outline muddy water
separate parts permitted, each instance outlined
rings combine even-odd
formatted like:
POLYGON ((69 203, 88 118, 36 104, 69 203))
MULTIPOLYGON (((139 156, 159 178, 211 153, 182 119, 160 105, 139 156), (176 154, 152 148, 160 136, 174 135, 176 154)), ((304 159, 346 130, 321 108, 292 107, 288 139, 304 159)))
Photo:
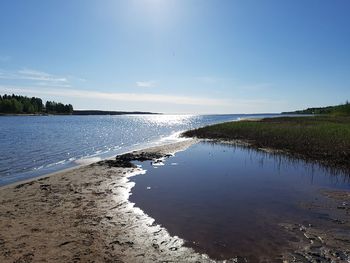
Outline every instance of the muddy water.
POLYGON ((153 165, 149 162, 140 164, 147 171, 145 175, 139 175, 132 178, 136 184, 129 199, 169 231, 171 235, 179 236, 187 241, 187 245, 216 259, 244 258, 251 262, 278 262, 282 253, 291 249, 289 245, 296 238, 291 236, 281 227, 280 223, 319 224, 327 225, 326 215, 315 213, 305 208, 304 203, 320 202, 323 197, 319 193, 320 189, 334 188, 349 189, 350 185, 347 175, 328 171, 314 164, 289 159, 280 155, 275 155, 249 149, 222 144, 215 144, 202 142, 194 145, 185 151, 180 152, 166 160, 163 165, 153 165))

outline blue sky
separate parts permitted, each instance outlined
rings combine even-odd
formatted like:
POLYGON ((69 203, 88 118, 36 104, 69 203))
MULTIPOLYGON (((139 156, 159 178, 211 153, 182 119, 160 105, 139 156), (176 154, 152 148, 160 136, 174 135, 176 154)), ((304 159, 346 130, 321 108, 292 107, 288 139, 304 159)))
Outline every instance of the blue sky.
POLYGON ((134 0, 122 1, 62 0, 44 1, 5 0, 0 2, 0 93, 14 93, 52 99, 73 104, 76 109, 137 110, 177 113, 227 113, 278 112, 314 106, 323 106, 341 103, 350 98, 350 1, 344 0, 226 0, 134 0))

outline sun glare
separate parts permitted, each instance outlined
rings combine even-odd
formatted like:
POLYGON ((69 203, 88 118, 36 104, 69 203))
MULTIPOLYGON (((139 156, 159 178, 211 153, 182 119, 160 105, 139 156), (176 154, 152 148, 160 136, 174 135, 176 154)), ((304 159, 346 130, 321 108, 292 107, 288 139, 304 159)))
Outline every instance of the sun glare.
POLYGON ((145 19, 151 22, 155 27, 161 27, 165 26, 174 20, 174 16, 176 8, 176 4, 174 1, 154 0, 140 0, 136 1, 133 1, 133 8, 135 12, 140 14, 145 19))

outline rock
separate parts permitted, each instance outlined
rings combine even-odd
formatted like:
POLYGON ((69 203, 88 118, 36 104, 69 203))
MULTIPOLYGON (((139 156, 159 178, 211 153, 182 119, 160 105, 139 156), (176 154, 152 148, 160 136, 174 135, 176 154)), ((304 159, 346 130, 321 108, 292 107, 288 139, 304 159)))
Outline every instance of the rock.
MULTIPOLYGON (((131 162, 134 161, 139 161, 144 162, 142 161, 156 160, 164 157, 165 156, 159 153, 145 152, 138 153, 134 152, 132 153, 128 153, 116 156, 116 160, 106 160, 98 162, 99 165, 107 165, 110 167, 117 167, 132 168, 136 168, 137 166, 131 162)), ((166 158, 170 155, 165 155, 166 158)))

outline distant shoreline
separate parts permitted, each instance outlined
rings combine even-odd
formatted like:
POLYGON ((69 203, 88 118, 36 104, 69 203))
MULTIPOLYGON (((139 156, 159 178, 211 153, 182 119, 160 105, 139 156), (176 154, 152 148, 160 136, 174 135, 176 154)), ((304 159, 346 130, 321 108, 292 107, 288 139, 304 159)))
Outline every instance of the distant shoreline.
POLYGON ((140 111, 130 111, 132 112, 126 111, 112 111, 94 110, 74 110, 72 114, 73 115, 118 115, 137 114, 141 114, 154 115, 158 115, 163 113, 144 112, 140 111))
POLYGON ((72 115, 81 116, 102 115, 161 115, 162 113, 145 112, 137 111, 127 112, 129 111, 112 111, 92 110, 76 110, 71 113, 33 113, 29 114, 21 113, 0 113, 0 116, 57 116, 68 116, 72 115))
MULTIPOLYGON (((12 113, 0 113, 0 117, 3 116, 47 116, 52 114, 40 113, 36 113, 27 114, 19 113, 21 114, 16 113, 18 114, 12 113)), ((69 115, 67 114, 58 114, 61 115, 69 115)))

